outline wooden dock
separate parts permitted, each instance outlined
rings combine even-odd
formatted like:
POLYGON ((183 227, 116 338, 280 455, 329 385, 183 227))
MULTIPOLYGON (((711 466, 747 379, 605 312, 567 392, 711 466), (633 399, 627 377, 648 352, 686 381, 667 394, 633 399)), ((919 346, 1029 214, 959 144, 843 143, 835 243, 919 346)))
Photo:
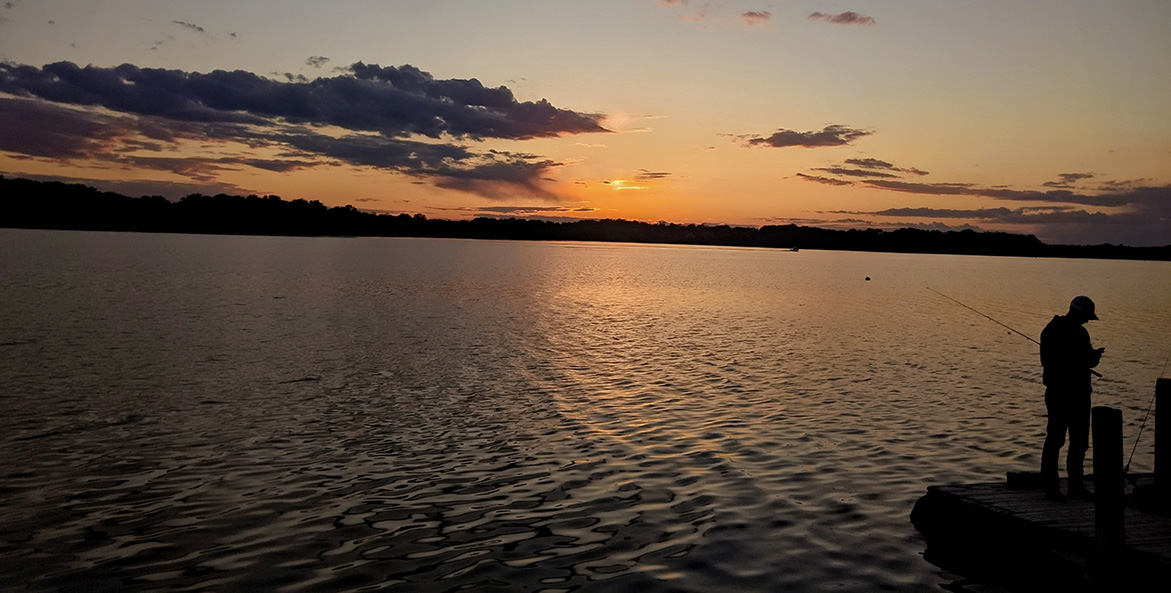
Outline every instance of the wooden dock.
POLYGON ((1124 535, 1121 545, 1105 545, 1096 537, 1095 502, 1082 500, 1053 501, 1046 498, 1041 488, 1005 482, 934 486, 916 504, 910 519, 928 543, 926 559, 942 567, 964 575, 1011 581, 1028 588, 1060 586, 1066 590, 1144 590, 1152 583, 1161 583, 1152 591, 1171 586, 1171 515, 1148 505, 1144 510, 1143 493, 1149 490, 1153 475, 1128 476, 1126 500, 1122 515, 1124 535))

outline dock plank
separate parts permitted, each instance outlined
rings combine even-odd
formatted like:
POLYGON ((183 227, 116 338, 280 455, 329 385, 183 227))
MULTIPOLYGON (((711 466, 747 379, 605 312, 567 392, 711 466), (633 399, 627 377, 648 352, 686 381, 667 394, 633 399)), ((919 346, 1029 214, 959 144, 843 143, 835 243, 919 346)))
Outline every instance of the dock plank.
MULTIPOLYGON (((928 542, 929 548, 934 544, 958 546, 965 554, 982 550, 1016 556, 1018 561, 1028 563, 1022 555, 1035 555, 1038 563, 1049 562, 1046 566, 1064 565, 1072 573, 1089 572, 1093 566, 1104 566, 1101 554, 1105 553, 1095 542, 1095 507, 1092 501, 1078 500, 1052 501, 1037 489, 1010 488, 1005 481, 969 484, 951 484, 928 487, 928 493, 916 505, 912 520, 928 542)), ((1129 578, 1171 578, 1171 516, 1125 507, 1124 512, 1124 543, 1121 549, 1109 550, 1111 566, 1117 564, 1129 578)), ((1114 579, 1119 573, 1112 567, 1114 579)))

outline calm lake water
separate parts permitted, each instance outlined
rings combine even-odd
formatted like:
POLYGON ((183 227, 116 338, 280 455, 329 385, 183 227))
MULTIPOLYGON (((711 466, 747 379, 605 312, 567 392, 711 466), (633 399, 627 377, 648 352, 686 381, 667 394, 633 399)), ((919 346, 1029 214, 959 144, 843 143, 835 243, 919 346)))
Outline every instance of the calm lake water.
MULTIPOLYGON (((924 544, 907 519, 913 503, 933 483, 1002 480, 1006 470, 1038 468, 1045 418, 1036 345, 925 289, 936 289, 1033 336, 1078 293, 1094 297, 1101 320, 1088 325, 1096 346, 1106 346, 1094 402, 1122 408, 1128 455, 1171 347, 1171 263, 974 257, 611 244, 124 234, 0 229, 0 583, 14 590, 51 591, 629 591, 938 591, 965 581, 922 560, 924 544)), ((1152 471, 1153 435, 1146 426, 1131 471, 1152 471)))

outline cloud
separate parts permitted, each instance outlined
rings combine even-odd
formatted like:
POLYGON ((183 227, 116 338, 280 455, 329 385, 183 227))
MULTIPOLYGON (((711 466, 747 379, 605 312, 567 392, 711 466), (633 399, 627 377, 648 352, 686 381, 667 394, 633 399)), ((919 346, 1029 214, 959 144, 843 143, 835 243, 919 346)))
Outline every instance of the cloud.
POLYGON ((0 148, 12 155, 63 161, 91 158, 104 164, 173 172, 194 179, 211 180, 226 168, 249 167, 278 171, 342 164, 377 168, 432 181, 435 185, 498 199, 519 195, 557 199, 544 185, 560 163, 531 154, 470 150, 463 142, 488 138, 521 139, 608 131, 598 123, 602 116, 557 108, 545 101, 519 102, 506 87, 486 88, 475 80, 438 80, 410 65, 399 68, 354 64, 346 74, 304 82, 272 80, 242 71, 201 74, 124 65, 115 68, 81 67, 64 61, 41 68, 0 63, 0 91, 20 98, 0 98, 0 148), (182 142, 210 143, 212 154, 167 158, 131 153, 175 148, 182 142), (223 156, 226 143, 254 150, 267 149, 280 157, 223 156))
POLYGON ((706 28, 706 23, 713 21, 724 25, 737 26, 767 26, 774 16, 772 12, 763 10, 739 11, 716 1, 708 1, 697 3, 697 7, 689 7, 690 3, 686 0, 659 0, 658 5, 677 9, 676 17, 680 20, 694 24, 702 28, 706 28))
POLYGON ((1059 224, 1132 225, 1140 221, 1141 214, 1134 212, 1111 213, 1091 212, 1075 208, 1062 207, 1048 208, 1020 208, 942 209, 922 207, 924 208, 893 208, 879 211, 861 212, 838 212, 848 214, 865 214, 890 217, 949 218, 980 220, 990 222, 1017 224, 1059 224))
POLYGON ((809 175, 801 173, 796 173, 797 177, 804 179, 802 180, 833 186, 847 186, 854 185, 854 182, 850 181, 842 180, 820 176, 809 175))
POLYGON ((856 25, 867 26, 874 25, 877 21, 872 17, 863 15, 850 11, 837 14, 828 14, 819 12, 815 12, 809 15, 808 20, 820 20, 831 23, 843 25, 856 25))
POLYGON ((740 15, 744 22, 749 26, 763 25, 770 21, 773 15, 768 11, 748 11, 750 12, 745 12, 740 15))
POLYGON ((850 165, 867 169, 906 173, 921 176, 926 175, 929 173, 915 168, 904 168, 898 167, 889 162, 867 157, 866 159, 846 159, 843 163, 850 165))
POLYGON ((668 172, 653 172, 646 169, 639 169, 640 172, 634 176, 636 180, 644 181, 649 180, 659 180, 668 178, 672 176, 672 174, 668 172))
MULTIPOLYGON (((676 15, 678 19, 688 22, 698 24, 706 20, 713 9, 719 11, 722 7, 718 4, 714 4, 711 2, 703 2, 700 6, 688 14, 680 13, 676 15)), ((676 7, 682 8, 689 4, 688 0, 659 0, 659 6, 676 7)))
POLYGON ((591 212, 599 210, 593 207, 567 206, 521 206, 513 205, 511 206, 460 207, 456 208, 437 208, 440 210, 451 211, 502 214, 568 213, 591 212))
POLYGON ((1058 175, 1059 180, 1046 182, 1042 184, 1047 187, 1064 188, 1071 188, 1079 181, 1092 178, 1096 175, 1092 173, 1064 173, 1058 175))
POLYGON ((246 71, 200 73, 138 67, 127 63, 114 68, 80 67, 68 61, 37 67, 0 63, 0 91, 16 95, 36 97, 53 102, 102 107, 129 114, 158 116, 184 121, 272 124, 280 121, 315 126, 335 126, 351 130, 375 132, 396 138, 416 134, 430 137, 523 139, 608 131, 598 123, 603 116, 556 108, 546 101, 518 102, 506 87, 486 88, 478 80, 437 80, 425 72, 408 65, 398 68, 354 63, 347 74, 304 82, 271 80, 246 71))
POLYGON ((746 146, 766 146, 778 148, 787 147, 824 147, 841 146, 850 144, 855 140, 872 134, 872 132, 836 124, 827 126, 820 131, 801 132, 785 129, 781 129, 769 136, 764 137, 756 135, 734 136, 743 141, 746 146))
POLYGON ((1067 187, 1077 182, 1097 178, 1094 173, 1062 173, 1056 181, 1042 184, 1052 189, 1036 190, 953 182, 922 183, 903 180, 902 175, 922 176, 927 173, 915 168, 903 168, 881 159, 845 159, 850 167, 834 166, 811 169, 830 176, 795 174, 802 180, 833 186, 851 186, 938 197, 967 196, 1013 202, 1034 203, 1015 208, 948 209, 944 208, 895 208, 879 211, 839 212, 835 214, 862 214, 881 217, 920 218, 958 218, 1000 224, 1028 226, 1044 241, 1081 244, 1106 242, 1133 245, 1167 245, 1171 235, 1171 185, 1152 185, 1149 179, 1101 182, 1096 190, 1075 191, 1067 187))
POLYGON ((1112 180, 1104 181, 1098 185, 1098 190, 1108 192, 1116 192, 1129 190, 1151 184, 1155 180, 1148 178, 1139 178, 1141 179, 1123 180, 1112 180))
POLYGON ((202 34, 206 33, 205 29, 201 26, 194 24, 182 21, 175 20, 171 22, 188 30, 202 34))
POLYGON ((63 160, 84 158, 110 150, 119 144, 119 139, 133 133, 129 126, 118 118, 100 114, 83 113, 62 107, 18 99, 0 98, 0 150, 29 156, 63 160))
MULTIPOLYGON (((1096 195, 1077 194, 1065 191, 1034 192, 999 188, 981 188, 964 184, 939 184, 946 195, 981 195, 1000 199, 1057 202, 1059 205, 1029 206, 1017 208, 948 209, 944 208, 895 208, 870 212, 849 212, 855 214, 891 217, 953 218, 977 220, 993 223, 1033 226, 1041 239, 1050 242, 1078 244, 1117 243, 1139 246, 1167 245, 1171 236, 1171 185, 1138 187, 1119 192, 1096 195), (1113 206, 1114 212, 1092 212, 1079 207, 1084 205, 1113 206)), ((886 182, 865 182, 870 184, 886 182)))
POLYGON ((825 172, 840 176, 855 177, 878 178, 886 178, 899 179, 898 175, 891 173, 879 171, 859 169, 852 169, 844 167, 825 167, 823 168, 815 168, 812 170, 825 172))
POLYGON ((311 56, 306 60, 306 64, 312 67, 316 68, 320 68, 330 61, 329 57, 319 56, 311 56))
POLYGON ((1004 200, 1060 203, 1104 207, 1118 207, 1133 204, 1133 196, 1138 196, 1139 192, 1106 193, 1098 194, 1077 193, 1067 190, 1056 190, 1042 191, 980 186, 966 183, 916 183, 886 180, 866 180, 865 184, 876 188, 907 193, 933 195, 960 195, 985 197, 1004 200))
POLYGON ((587 214, 598 211, 598 208, 583 206, 536 206, 514 205, 500 205, 502 206, 436 208, 436 210, 448 212, 456 212, 477 217, 502 219, 509 218, 520 218, 553 222, 574 222, 591 218, 580 214, 587 214))

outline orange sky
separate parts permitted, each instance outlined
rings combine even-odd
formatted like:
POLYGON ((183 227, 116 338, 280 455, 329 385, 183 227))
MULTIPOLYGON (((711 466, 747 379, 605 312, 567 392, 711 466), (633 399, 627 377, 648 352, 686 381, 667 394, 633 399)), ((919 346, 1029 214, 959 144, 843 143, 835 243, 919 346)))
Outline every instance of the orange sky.
POLYGON ((760 2, 636 1, 393 2, 207 1, 194 3, 16 0, 0 9, 0 174, 76 180, 135 195, 158 193, 176 198, 194 191, 271 194, 388 212, 421 212, 430 217, 515 216, 554 218, 602 217, 752 225, 793 223, 834 227, 972 228, 1033 233, 1053 243, 1171 244, 1171 5, 1164 1, 966 2, 956 1, 760 2))

